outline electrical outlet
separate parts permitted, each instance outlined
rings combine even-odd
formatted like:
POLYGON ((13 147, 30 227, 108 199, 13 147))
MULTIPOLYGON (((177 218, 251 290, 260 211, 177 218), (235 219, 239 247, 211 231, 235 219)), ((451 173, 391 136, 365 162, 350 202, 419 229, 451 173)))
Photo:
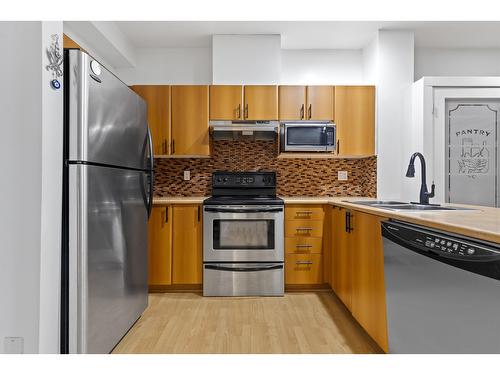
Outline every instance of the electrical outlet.
POLYGON ((23 354, 24 352, 24 338, 22 337, 4 337, 4 353, 7 354, 23 354))
POLYGON ((184 173, 183 177, 184 181, 189 181, 191 177, 190 175, 190 171, 188 170, 186 171, 184 171, 184 173))
POLYGON ((338 171, 338 180, 341 181, 347 181, 348 179, 348 172, 346 171, 338 171))

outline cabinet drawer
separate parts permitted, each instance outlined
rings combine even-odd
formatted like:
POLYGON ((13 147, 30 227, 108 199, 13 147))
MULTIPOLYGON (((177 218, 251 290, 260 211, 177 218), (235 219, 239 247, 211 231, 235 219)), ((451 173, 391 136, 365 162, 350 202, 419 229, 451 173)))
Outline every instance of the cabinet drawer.
POLYGON ((323 233, 323 220, 312 220, 306 219, 304 220, 289 220, 285 221, 285 237, 322 237, 323 233))
POLYGON ((322 277, 322 254, 286 254, 285 259, 285 284, 291 285, 292 284, 320 284, 323 282, 322 277))
POLYGON ((323 206, 313 205, 295 206, 297 205, 286 205, 285 208, 285 220, 307 220, 305 219, 313 220, 323 220, 324 215, 324 211, 323 206))
POLYGON ((318 253, 318 254, 322 252, 322 237, 285 237, 285 253, 289 254, 298 253, 318 253))

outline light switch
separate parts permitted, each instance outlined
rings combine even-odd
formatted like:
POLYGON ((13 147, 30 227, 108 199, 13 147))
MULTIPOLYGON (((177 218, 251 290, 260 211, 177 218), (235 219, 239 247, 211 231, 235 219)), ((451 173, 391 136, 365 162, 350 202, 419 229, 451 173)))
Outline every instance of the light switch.
POLYGON ((341 181, 347 181, 348 179, 348 172, 346 171, 338 171, 338 180, 341 181))
POLYGON ((183 179, 186 181, 189 181, 190 179, 190 171, 188 170, 186 171, 184 171, 183 179))

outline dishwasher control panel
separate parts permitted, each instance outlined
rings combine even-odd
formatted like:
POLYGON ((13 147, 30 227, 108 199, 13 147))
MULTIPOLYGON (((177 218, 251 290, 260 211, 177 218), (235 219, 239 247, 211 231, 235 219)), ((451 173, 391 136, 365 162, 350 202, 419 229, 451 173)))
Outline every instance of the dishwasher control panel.
POLYGON ((383 227, 395 236, 407 242, 409 242, 423 249, 437 253, 454 257, 465 257, 471 259, 478 259, 500 254, 500 252, 485 246, 450 235, 436 233, 431 230, 414 229, 408 225, 402 225, 398 223, 388 223, 383 227))

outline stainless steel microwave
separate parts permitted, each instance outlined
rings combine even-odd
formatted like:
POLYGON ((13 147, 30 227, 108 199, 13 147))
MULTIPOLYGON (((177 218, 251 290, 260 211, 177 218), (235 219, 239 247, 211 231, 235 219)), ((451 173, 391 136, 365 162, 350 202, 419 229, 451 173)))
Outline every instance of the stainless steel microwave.
POLYGON ((282 151, 323 152, 330 152, 335 150, 336 142, 336 127, 334 123, 326 122, 309 121, 309 122, 302 121, 300 122, 285 122, 281 123, 280 135, 281 139, 281 147, 282 151))

